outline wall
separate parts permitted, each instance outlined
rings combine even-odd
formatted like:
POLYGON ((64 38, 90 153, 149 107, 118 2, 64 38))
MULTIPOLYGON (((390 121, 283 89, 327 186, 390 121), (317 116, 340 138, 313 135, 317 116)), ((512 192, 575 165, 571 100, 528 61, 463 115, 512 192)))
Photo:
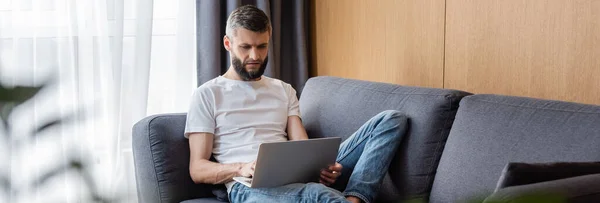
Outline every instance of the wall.
POLYGON ((458 89, 476 93, 489 93, 522 96, 580 102, 600 105, 600 14, 600 0, 581 0, 577 1, 557 0, 382 0, 375 1, 358 0, 312 0, 313 75, 327 75, 406 85, 458 89))
POLYGON ((441 88, 443 84, 443 60, 444 50, 443 46, 444 30, 444 2, 437 0, 412 0, 408 1, 390 0, 312 0, 313 13, 311 26, 313 55, 312 70, 313 75, 325 75, 418 86, 437 87, 441 88))
POLYGON ((525 96, 600 104, 600 13, 600 1, 594 0, 573 1, 569 0, 552 1, 510 0, 483 1, 479 0, 447 0, 445 80, 444 87, 479 93, 492 93, 525 96))

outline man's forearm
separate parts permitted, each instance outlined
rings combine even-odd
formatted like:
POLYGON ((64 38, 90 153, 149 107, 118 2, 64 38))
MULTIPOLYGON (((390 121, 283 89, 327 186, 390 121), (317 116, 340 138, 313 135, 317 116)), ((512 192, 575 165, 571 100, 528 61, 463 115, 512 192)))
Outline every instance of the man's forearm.
POLYGON ((304 140, 308 139, 308 136, 299 116, 289 116, 288 119, 288 125, 286 130, 288 134, 288 139, 291 140, 304 140))
POLYGON ((229 182, 233 180, 233 177, 240 176, 239 173, 243 165, 242 163, 223 164, 214 162, 207 160, 201 160, 193 163, 190 167, 190 173, 194 182, 196 183, 215 184, 221 184, 229 182))

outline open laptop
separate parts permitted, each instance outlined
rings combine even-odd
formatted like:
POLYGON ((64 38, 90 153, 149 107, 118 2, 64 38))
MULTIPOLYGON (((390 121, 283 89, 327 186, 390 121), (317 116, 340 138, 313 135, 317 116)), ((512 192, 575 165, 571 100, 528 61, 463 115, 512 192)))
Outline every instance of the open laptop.
POLYGON ((234 177, 233 179, 251 188, 256 188, 275 187, 293 183, 319 182, 320 170, 326 168, 330 165, 335 163, 341 139, 338 137, 331 138, 323 138, 293 141, 262 143, 259 147, 259 149, 253 178, 241 177, 234 177))

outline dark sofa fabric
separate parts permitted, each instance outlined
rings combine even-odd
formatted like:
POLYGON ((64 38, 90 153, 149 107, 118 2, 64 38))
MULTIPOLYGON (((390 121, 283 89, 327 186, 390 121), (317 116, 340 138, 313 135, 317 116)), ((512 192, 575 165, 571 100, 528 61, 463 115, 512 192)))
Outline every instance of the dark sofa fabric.
POLYGON ((589 174, 591 175, 586 175, 549 181, 508 187, 500 189, 485 199, 484 203, 499 203, 522 202, 557 202, 580 203, 591 203, 600 202, 600 174, 589 174), (525 198, 528 198, 532 201, 524 201, 525 198))
MULTIPOLYGON (((300 98, 300 109, 303 122, 311 138, 337 136, 345 138, 349 136, 371 117, 384 110, 399 110, 409 117, 409 131, 391 165, 389 173, 382 185, 379 200, 396 200, 401 198, 428 197, 437 165, 461 98, 470 94, 462 91, 440 89, 411 87, 330 77, 316 77, 308 80, 300 98)), ((138 122, 133 128, 133 146, 139 202, 180 202, 186 200, 197 202, 211 202, 216 201, 209 185, 194 184, 189 175, 189 150, 188 141, 183 136, 185 121, 185 114, 168 114, 148 117, 138 122)))
POLYGON ((189 145, 187 139, 183 137, 186 115, 182 113, 180 114, 166 114, 150 116, 140 121, 134 125, 132 141, 138 198, 138 202, 180 202, 184 200, 213 196, 211 190, 213 185, 195 184, 189 174, 189 145))
POLYGON ((431 189, 435 172, 461 98, 470 94, 465 92, 453 90, 403 86, 390 84, 370 82, 332 77, 316 77, 309 80, 306 84, 300 99, 300 108, 303 122, 309 136, 313 138, 338 136, 345 139, 349 136, 371 117, 384 110, 398 110, 409 117, 409 126, 408 131, 391 164, 389 174, 384 180, 378 200, 383 201, 389 201, 410 198, 427 198, 431 189))
POLYGON ((463 98, 458 111, 438 167, 431 194, 430 202, 458 202, 467 200, 477 197, 486 197, 492 193, 505 165, 510 162, 595 162, 600 161, 600 118, 600 106, 518 97, 491 95, 474 95, 463 98))
POLYGON ((568 162, 546 163, 515 163, 511 162, 505 166, 498 181, 495 191, 508 187, 556 180, 592 174, 600 174, 600 162, 568 162))

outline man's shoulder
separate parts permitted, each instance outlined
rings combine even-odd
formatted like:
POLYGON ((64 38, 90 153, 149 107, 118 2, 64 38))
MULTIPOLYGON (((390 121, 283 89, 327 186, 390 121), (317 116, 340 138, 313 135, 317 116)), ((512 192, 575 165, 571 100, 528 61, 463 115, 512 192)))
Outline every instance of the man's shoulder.
POLYGON ((197 91, 205 91, 221 87, 225 84, 224 83, 219 77, 216 77, 204 83, 197 88, 197 91))
POLYGON ((194 91, 194 95, 197 96, 203 96, 201 97, 207 96, 211 96, 215 94, 222 86, 222 84, 219 84, 218 80, 217 79, 219 78, 215 78, 208 81, 197 87, 194 91))

